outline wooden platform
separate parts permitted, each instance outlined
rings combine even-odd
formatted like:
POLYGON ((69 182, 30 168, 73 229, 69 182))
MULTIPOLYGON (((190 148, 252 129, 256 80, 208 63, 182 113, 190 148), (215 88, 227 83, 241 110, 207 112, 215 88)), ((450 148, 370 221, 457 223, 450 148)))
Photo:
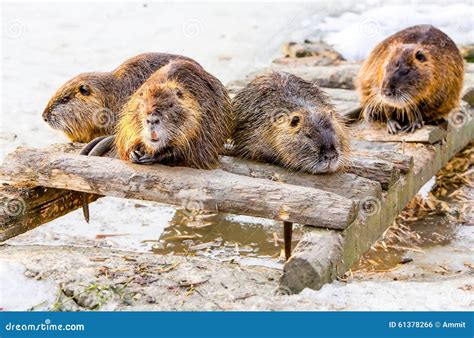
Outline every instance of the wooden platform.
MULTIPOLYGON (((53 145, 45 149, 21 148, 7 156, 0 168, 0 179, 4 184, 0 191, 2 217, 0 221, 0 242, 52 220, 80 207, 80 192, 87 192, 89 203, 104 195, 147 200, 213 211, 262 217, 284 222, 287 235, 292 223, 305 224, 307 230, 284 267, 281 284, 296 293, 307 287, 316 289, 347 271, 351 266, 382 234, 411 198, 457 152, 474 139, 473 109, 466 109, 464 120, 445 126, 424 128, 412 134, 388 135, 384 130, 361 123, 352 125, 353 149, 351 164, 344 173, 325 175, 314 175, 292 172, 276 166, 229 157, 221 157, 219 166, 211 171, 159 165, 141 166, 106 157, 89 157, 78 155, 81 144, 69 144, 53 145)), ((357 97, 353 91, 345 89, 327 89, 338 107, 357 108, 357 97)))

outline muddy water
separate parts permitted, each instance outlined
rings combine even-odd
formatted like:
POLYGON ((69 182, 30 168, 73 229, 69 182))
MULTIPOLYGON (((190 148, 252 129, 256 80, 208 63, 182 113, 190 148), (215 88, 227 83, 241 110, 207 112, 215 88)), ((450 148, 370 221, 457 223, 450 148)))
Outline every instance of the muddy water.
MULTIPOLYGON (((199 212, 183 209, 179 209, 176 213, 160 237, 152 247, 152 251, 158 254, 173 254, 205 256, 222 260, 231 260, 237 257, 253 257, 267 260, 280 259, 283 247, 282 223, 265 220, 259 221, 254 218, 221 214, 199 212)), ((293 238, 293 245, 297 244, 302 232, 301 227, 295 226, 293 238)))
MULTIPOLYGON (((421 216, 417 219, 407 219, 400 222, 402 230, 397 232, 397 235, 392 235, 389 241, 381 240, 352 267, 352 271, 367 271, 384 272, 393 270, 399 267, 403 264, 411 263, 410 252, 423 253, 433 248, 438 247, 446 246, 450 244, 454 241, 460 241, 458 234, 462 227, 474 224, 474 218, 472 212, 460 212, 464 208, 466 203, 473 203, 469 201, 460 201, 454 198, 448 197, 438 199, 443 202, 446 202, 450 209, 450 213, 438 212, 434 212, 421 216), (459 219, 463 219, 462 223, 459 219)), ((473 193, 474 189, 465 186, 461 189, 473 193)))

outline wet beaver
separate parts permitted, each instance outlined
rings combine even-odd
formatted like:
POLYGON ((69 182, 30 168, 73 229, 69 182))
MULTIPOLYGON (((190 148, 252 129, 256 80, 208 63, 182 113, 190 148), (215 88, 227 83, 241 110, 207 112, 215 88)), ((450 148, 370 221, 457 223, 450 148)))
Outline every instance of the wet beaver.
POLYGON ((80 74, 61 86, 50 100, 42 115, 44 120, 54 129, 64 132, 69 139, 74 142, 88 142, 99 136, 112 134, 117 120, 117 114, 130 95, 154 72, 172 60, 178 59, 193 60, 183 56, 160 53, 144 53, 136 56, 126 61, 111 72, 96 72, 80 74))
POLYGON ((405 29, 389 37, 377 45, 363 65, 357 80, 357 85, 365 119, 369 121, 381 121, 387 123, 387 129, 389 133, 396 133, 400 131, 414 131, 425 123, 436 123, 447 117, 450 111, 459 105, 464 73, 464 63, 461 55, 455 44, 445 33, 430 25, 420 25, 405 29))
POLYGON ((123 107, 118 121, 115 139, 115 146, 118 156, 122 159, 141 164, 161 163, 166 164, 177 164, 197 168, 210 168, 216 163, 225 143, 231 132, 232 114, 231 102, 226 90, 222 83, 196 63, 184 60, 174 60, 154 73, 130 98, 123 107))
POLYGON ((236 94, 232 103, 235 116, 235 128, 232 138, 234 145, 231 151, 233 155, 264 162, 274 163, 291 169, 313 173, 320 173, 333 172, 343 167, 347 162, 349 147, 345 126, 341 121, 330 102, 328 97, 317 85, 290 74, 281 72, 273 72, 258 77, 236 94))

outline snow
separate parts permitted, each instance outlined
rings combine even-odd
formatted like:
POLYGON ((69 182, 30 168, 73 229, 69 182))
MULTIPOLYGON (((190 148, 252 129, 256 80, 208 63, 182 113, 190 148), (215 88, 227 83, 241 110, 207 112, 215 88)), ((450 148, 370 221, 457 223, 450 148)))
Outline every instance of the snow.
POLYGON ((149 252, 159 238, 164 229, 169 223, 175 213, 174 207, 151 202, 128 200, 117 198, 104 198, 90 204, 90 223, 86 223, 82 214, 82 210, 78 210, 63 217, 48 223, 29 232, 10 239, 7 243, 13 245, 64 245, 105 247, 109 248, 142 252, 149 252))
POLYGON ((335 282, 324 286, 321 290, 317 291, 306 289, 294 298, 303 299, 316 304, 320 304, 320 310, 381 311, 437 311, 442 310, 459 311, 472 309, 474 305, 474 298, 461 289, 465 285, 473 281, 469 278, 465 277, 452 280, 444 280, 434 283, 430 281, 406 281, 402 282, 396 281, 361 281, 350 283, 335 282))
POLYGON ((361 13, 347 12, 335 17, 328 17, 315 26, 326 36, 325 40, 332 45, 348 60, 364 60, 377 43, 388 36, 410 26, 421 24, 431 24, 445 32, 458 44, 465 44, 474 42, 474 6, 461 3, 455 3, 450 5, 429 4, 423 5, 412 4, 394 5, 389 5, 381 7, 375 7, 361 13))
POLYGON ((57 287, 52 281, 46 280, 38 280, 31 278, 25 277, 25 268, 22 264, 12 261, 0 260, 0 310, 5 311, 23 311, 35 307, 35 309, 47 309, 47 306, 53 303, 57 295, 57 287))

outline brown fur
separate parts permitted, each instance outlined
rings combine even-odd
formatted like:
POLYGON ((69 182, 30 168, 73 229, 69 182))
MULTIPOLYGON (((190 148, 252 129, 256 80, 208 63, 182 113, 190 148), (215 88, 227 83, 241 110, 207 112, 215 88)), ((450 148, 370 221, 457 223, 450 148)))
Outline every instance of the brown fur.
POLYGON ((380 42, 371 53, 363 65, 357 80, 357 86, 365 119, 385 122, 392 120, 405 124, 411 124, 422 118, 420 125, 424 122, 434 122, 447 117, 450 111, 459 105, 464 73, 464 63, 459 51, 453 41, 445 34, 433 26, 421 25, 408 28, 397 33, 380 42), (395 102, 382 93, 387 93, 397 101, 395 102))
POLYGON ((118 112, 131 94, 154 72, 172 60, 179 59, 192 60, 183 56, 160 53, 144 53, 136 56, 126 61, 111 72, 101 72, 83 73, 70 80, 60 87, 49 101, 43 113, 43 118, 52 128, 64 132, 69 139, 74 142, 88 142, 97 137, 113 133, 117 120, 118 112))
POLYGON ((349 150, 347 135, 344 124, 340 120, 328 97, 316 84, 309 82, 290 74, 274 72, 258 77, 238 93, 233 100, 233 106, 236 122, 236 127, 232 137, 234 144, 232 151, 234 155, 254 160, 278 164, 291 169, 313 173, 331 172, 342 168, 347 161, 349 150), (335 155, 335 161, 328 162, 326 156, 335 155))
POLYGON ((217 162, 219 153, 223 150, 224 144, 230 133, 232 120, 232 113, 230 99, 225 88, 220 81, 195 63, 179 60, 175 60, 156 72, 133 94, 123 108, 118 122, 115 141, 115 147, 120 158, 128 161, 134 151, 139 150, 145 154, 156 157, 156 162, 171 164, 178 164, 198 168, 210 168, 217 162), (145 140, 145 132, 146 120, 156 111, 160 112, 162 119, 161 125, 166 136, 166 144, 158 151, 145 140))

